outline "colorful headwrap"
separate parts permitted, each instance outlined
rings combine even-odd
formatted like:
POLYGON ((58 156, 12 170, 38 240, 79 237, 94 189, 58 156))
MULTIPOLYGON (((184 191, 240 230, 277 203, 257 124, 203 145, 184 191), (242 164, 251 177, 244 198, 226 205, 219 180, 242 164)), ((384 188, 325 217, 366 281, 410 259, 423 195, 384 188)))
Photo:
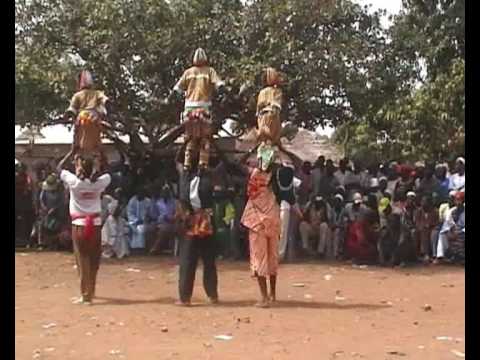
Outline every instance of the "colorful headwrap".
POLYGON ((93 86, 93 78, 91 73, 87 70, 83 70, 79 75, 78 82, 78 89, 79 91, 85 89, 85 88, 89 88, 93 86))
POLYGON ((385 210, 390 204, 390 200, 388 198, 384 197, 379 201, 379 205, 378 206, 379 212, 383 213, 385 210))
POLYGON ((203 66, 208 64, 208 59, 206 53, 203 48, 199 48, 195 51, 193 59, 193 65, 196 66, 203 66))
POLYGON ((275 152, 274 148, 271 146, 267 145, 263 145, 258 148, 257 153, 257 159, 258 157, 260 167, 262 171, 267 171, 267 170, 274 160, 275 152))

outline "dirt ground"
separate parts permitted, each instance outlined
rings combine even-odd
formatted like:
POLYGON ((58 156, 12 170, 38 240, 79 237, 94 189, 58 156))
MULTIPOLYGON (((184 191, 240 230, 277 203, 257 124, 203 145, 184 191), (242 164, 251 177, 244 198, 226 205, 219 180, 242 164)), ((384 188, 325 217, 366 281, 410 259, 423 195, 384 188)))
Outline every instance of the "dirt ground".
POLYGON ((277 306, 267 309, 259 309, 252 306, 257 296, 256 283, 250 278, 246 262, 219 262, 219 291, 222 303, 216 306, 206 305, 199 268, 194 295, 194 307, 182 308, 173 305, 177 294, 177 267, 175 259, 167 257, 136 257, 125 260, 103 261, 98 278, 97 301, 91 306, 71 304, 71 298, 78 295, 78 280, 72 255, 67 253, 17 253, 15 258, 16 274, 15 312, 16 316, 16 359, 148 360, 152 359, 276 359, 339 359, 459 359, 465 351, 464 269, 452 266, 387 269, 376 267, 358 268, 347 264, 309 263, 281 265, 280 269, 277 306), (216 340, 215 335, 231 335, 231 340, 216 340))

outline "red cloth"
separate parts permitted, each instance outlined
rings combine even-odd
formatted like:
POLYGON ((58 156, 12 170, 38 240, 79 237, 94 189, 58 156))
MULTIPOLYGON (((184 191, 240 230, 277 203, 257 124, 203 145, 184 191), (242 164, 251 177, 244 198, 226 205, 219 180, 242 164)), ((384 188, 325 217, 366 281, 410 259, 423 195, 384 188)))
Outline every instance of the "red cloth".
POLYGON ((85 219, 85 225, 83 230, 83 234, 84 238, 86 241, 90 241, 94 239, 94 219, 100 217, 100 214, 96 213, 96 214, 83 215, 77 214, 71 214, 71 217, 72 221, 79 219, 85 219))
POLYGON ((375 261, 377 254, 375 235, 367 221, 357 221, 352 223, 348 226, 345 246, 345 250, 347 257, 360 261, 375 261))

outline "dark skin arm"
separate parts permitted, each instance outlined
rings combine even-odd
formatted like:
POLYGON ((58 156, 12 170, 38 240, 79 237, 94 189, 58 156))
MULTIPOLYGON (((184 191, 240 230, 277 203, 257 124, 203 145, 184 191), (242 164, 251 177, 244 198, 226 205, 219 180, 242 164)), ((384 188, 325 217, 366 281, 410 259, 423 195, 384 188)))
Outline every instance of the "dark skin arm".
POLYGON ((72 147, 72 148, 58 164, 56 169, 59 174, 62 170, 66 168, 66 166, 65 166, 67 162, 75 153, 75 148, 72 147))

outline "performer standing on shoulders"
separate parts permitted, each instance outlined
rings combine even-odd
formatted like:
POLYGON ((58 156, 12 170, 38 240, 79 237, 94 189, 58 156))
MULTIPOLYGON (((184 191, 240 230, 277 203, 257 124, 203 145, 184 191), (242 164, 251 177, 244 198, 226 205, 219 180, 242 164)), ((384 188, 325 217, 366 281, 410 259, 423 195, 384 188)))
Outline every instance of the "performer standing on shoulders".
POLYGON ((80 276, 80 283, 81 297, 74 302, 79 303, 91 304, 93 298, 95 293, 96 278, 100 263, 101 253, 101 194, 107 188, 111 181, 111 176, 108 174, 101 175, 98 173, 93 175, 93 159, 85 159, 80 156, 75 156, 75 174, 65 169, 65 165, 74 153, 73 148, 58 165, 57 170, 59 171, 61 180, 68 186, 70 193, 70 202, 69 206, 72 223, 72 237, 75 256, 78 272, 80 276))
POLYGON ((282 109, 283 97, 283 93, 280 87, 282 80, 280 74, 273 68, 269 67, 264 72, 262 76, 262 81, 265 87, 260 92, 257 99, 257 124, 258 128, 257 133, 257 141, 261 144, 276 145, 280 142, 281 124, 280 113, 282 109))
POLYGON ((107 115, 106 106, 108 99, 102 91, 95 90, 92 74, 88 70, 84 70, 79 74, 77 86, 78 91, 74 95, 71 100, 70 105, 65 114, 66 118, 75 117, 74 126, 74 138, 73 143, 78 153, 83 156, 92 156, 97 160, 93 170, 99 173, 102 169, 106 164, 106 159, 101 147, 101 142, 102 122, 107 115))
POLYGON ((208 60, 205 52, 202 48, 198 48, 195 52, 193 59, 193 66, 185 71, 166 101, 170 102, 176 93, 181 94, 185 93, 185 107, 182 115, 182 119, 185 123, 185 141, 187 144, 185 155, 184 166, 186 170, 191 170, 192 164, 192 158, 195 152, 199 151, 199 168, 207 168, 209 162, 210 140, 213 134, 211 129, 212 119, 211 111, 213 94, 215 90, 219 91, 224 85, 214 69, 208 65, 208 60))

